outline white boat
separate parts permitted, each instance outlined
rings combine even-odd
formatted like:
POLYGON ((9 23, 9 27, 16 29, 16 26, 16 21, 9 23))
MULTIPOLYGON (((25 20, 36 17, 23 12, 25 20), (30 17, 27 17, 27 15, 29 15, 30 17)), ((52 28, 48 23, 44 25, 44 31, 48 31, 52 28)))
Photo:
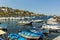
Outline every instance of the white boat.
POLYGON ((0 22, 5 22, 9 20, 14 20, 12 21, 19 20, 23 20, 25 18, 23 17, 0 17, 0 22))
MULTIPOLYGON (((0 30, 0 35, 6 34, 6 32, 2 30, 0 30)), ((0 40, 1 40, 1 39, 0 38, 0 40)))
POLYGON ((51 18, 47 20, 47 23, 50 24, 58 24, 57 20, 52 18, 51 18))
POLYGON ((35 23, 39 22, 43 22, 43 20, 36 19, 38 20, 32 20, 32 22, 37 22, 35 23))
POLYGON ((21 25, 26 25, 32 23, 29 21, 20 21, 16 24, 21 25))
POLYGON ((55 25, 51 24, 45 24, 41 27, 44 29, 53 30, 59 32, 60 32, 60 25, 56 24, 55 25))
POLYGON ((52 40, 60 40, 60 35, 55 38, 52 40))

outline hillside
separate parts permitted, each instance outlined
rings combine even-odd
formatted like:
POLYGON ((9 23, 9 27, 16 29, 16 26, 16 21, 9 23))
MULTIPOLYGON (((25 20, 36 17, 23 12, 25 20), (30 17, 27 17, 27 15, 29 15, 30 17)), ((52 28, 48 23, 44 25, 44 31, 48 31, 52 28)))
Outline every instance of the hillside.
POLYGON ((22 10, 10 8, 8 7, 0 7, 0 17, 15 17, 19 16, 17 17, 22 16, 45 16, 42 14, 36 14, 32 12, 22 10))

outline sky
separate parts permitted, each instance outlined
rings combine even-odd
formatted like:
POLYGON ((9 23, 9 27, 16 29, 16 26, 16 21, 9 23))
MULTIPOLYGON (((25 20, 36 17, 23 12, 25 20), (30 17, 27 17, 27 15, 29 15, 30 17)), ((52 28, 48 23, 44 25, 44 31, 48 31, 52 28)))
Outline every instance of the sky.
POLYGON ((0 6, 3 6, 12 8, 17 9, 24 10, 36 13, 49 15, 56 15, 60 16, 60 0, 0 0, 0 6))

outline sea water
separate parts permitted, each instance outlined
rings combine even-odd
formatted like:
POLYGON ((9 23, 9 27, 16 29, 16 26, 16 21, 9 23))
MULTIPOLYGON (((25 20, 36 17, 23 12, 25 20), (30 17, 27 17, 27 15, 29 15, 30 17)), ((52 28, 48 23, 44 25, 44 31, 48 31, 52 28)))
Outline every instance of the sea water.
MULTIPOLYGON (((17 25, 18 22, 22 20, 12 20, 14 19, 10 20, 11 19, 7 20, 4 20, 6 21, 2 23, 8 24, 7 25, 8 33, 13 33, 13 32, 17 33, 19 30, 27 30, 33 27, 37 27, 36 28, 44 24, 42 23, 32 23, 32 25, 17 25)), ((30 19, 32 20, 41 19, 39 20, 43 19, 41 20, 46 20, 50 17, 44 16, 42 17, 36 16, 35 19, 30 19)))

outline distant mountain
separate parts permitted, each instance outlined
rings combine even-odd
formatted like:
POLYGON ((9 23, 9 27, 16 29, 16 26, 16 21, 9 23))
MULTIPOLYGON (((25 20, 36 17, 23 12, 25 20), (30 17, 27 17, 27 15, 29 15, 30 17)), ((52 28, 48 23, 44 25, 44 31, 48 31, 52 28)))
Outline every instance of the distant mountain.
POLYGON ((0 7, 0 17, 15 17, 19 16, 17 17, 22 16, 45 16, 42 14, 36 14, 32 12, 22 10, 10 8, 8 7, 0 7))

